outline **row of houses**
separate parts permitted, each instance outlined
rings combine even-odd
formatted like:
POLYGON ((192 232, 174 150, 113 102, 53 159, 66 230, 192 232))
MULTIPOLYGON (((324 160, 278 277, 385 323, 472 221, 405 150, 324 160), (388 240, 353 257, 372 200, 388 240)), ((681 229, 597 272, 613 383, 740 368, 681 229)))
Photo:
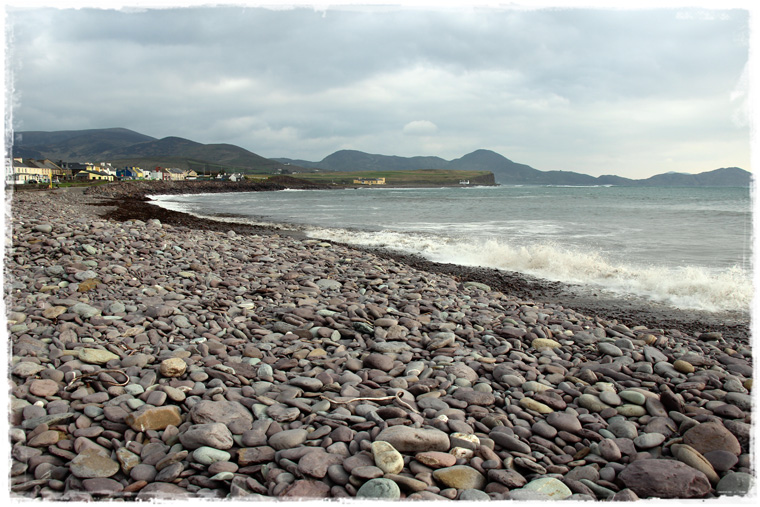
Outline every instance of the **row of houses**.
MULTIPOLYGON (((37 183, 48 184, 66 181, 103 181, 126 180, 151 180, 174 181, 204 178, 195 171, 176 168, 157 167, 147 170, 134 166, 130 167, 114 168, 110 163, 104 162, 99 163, 59 162, 55 163, 47 159, 42 160, 13 158, 11 164, 6 167, 6 185, 32 184, 37 183)), ((235 173, 231 175, 219 174, 215 178, 235 181, 242 180, 244 175, 235 173)))
POLYGON ((362 178, 354 179, 354 184, 369 185, 383 185, 387 182, 383 176, 379 178, 362 178))

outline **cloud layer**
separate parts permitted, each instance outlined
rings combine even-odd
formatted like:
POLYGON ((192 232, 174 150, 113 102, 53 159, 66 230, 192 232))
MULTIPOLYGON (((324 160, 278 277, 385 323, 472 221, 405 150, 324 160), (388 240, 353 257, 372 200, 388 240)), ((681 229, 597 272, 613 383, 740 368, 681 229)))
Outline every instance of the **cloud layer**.
POLYGON ((281 10, 236 6, 134 10, 10 8, 7 13, 9 40, 6 57, 13 85, 12 116, 14 130, 64 130, 120 126, 156 137, 175 135, 201 142, 231 142, 264 156, 319 160, 341 148, 399 156, 437 155, 451 160, 479 148, 492 149, 514 160, 545 170, 573 170, 596 175, 614 173, 636 178, 670 170, 696 172, 734 165, 749 169, 750 145, 746 86, 750 30, 747 10, 651 9, 647 10, 434 8, 300 8, 281 10))

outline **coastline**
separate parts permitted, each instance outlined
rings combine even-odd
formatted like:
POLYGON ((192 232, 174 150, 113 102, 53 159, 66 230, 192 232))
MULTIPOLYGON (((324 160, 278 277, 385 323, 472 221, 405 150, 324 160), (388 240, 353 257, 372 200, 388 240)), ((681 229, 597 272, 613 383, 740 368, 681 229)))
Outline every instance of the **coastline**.
MULTIPOLYGON (((623 322, 571 309, 562 286, 509 273, 430 263, 421 259, 306 238, 276 229, 205 220, 153 206, 138 190, 115 186, 14 193, 6 246, 5 277, 9 345, 10 493, 17 498, 67 501, 231 499, 240 500, 346 498, 400 500, 633 500, 652 498, 751 499, 753 482, 752 395, 753 358, 748 336, 727 327, 708 332, 704 325, 683 319, 623 322)), ((612 302, 612 309, 636 319, 647 315, 612 302)))
MULTIPOLYGON (((751 323, 749 314, 676 309, 667 305, 645 300, 641 298, 630 298, 597 292, 581 291, 572 286, 519 273, 489 268, 470 267, 447 263, 432 262, 419 256, 386 249, 365 248, 353 245, 343 244, 349 248, 370 252, 382 258, 391 259, 417 269, 448 275, 461 282, 477 282, 486 284, 493 289, 525 300, 548 304, 558 304, 609 321, 614 320, 629 326, 644 325, 651 328, 674 329, 690 334, 713 332, 722 332, 725 336, 748 344, 751 336, 751 323)), ((239 234, 276 234, 303 239, 304 235, 298 231, 283 229, 276 226, 248 225, 220 220, 200 218, 189 214, 168 210, 149 203, 145 191, 137 192, 131 191, 125 192, 93 192, 108 197, 116 208, 101 216, 118 221, 157 218, 163 223, 186 226, 191 229, 205 229, 221 231, 232 230, 239 234)), ((236 184, 217 187, 192 185, 175 185, 164 186, 160 191, 150 191, 152 195, 227 192, 236 184)), ((326 188, 293 178, 283 177, 276 184, 301 189, 326 188)), ((276 186, 259 186, 246 191, 259 191, 280 190, 276 186)))

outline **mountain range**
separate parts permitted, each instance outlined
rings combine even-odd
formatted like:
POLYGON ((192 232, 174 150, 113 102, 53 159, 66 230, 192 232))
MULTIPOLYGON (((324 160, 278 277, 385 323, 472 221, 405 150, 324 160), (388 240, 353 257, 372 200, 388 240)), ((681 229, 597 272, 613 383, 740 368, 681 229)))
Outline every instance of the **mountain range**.
POLYGON ((721 168, 697 174, 679 173, 665 173, 637 180, 611 175, 597 177, 570 171, 544 171, 513 161, 494 151, 481 149, 450 161, 434 156, 405 157, 371 154, 353 150, 340 150, 317 162, 285 158, 268 159, 237 146, 229 144, 204 144, 178 137, 155 138, 123 128, 44 132, 38 131, 22 131, 14 133, 12 152, 14 157, 84 162, 110 162, 116 166, 134 165, 144 167, 159 165, 199 170, 224 170, 251 174, 312 172, 317 171, 385 171, 425 169, 484 170, 492 172, 498 184, 521 184, 586 186, 592 185, 645 186, 750 186, 751 173, 736 167, 721 168))

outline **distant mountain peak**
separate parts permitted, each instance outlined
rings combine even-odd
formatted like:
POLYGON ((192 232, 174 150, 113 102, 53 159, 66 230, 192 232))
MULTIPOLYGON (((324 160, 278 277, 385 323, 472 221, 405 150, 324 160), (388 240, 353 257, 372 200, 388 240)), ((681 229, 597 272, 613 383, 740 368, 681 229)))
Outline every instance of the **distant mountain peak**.
POLYGON ((286 169, 294 171, 310 168, 326 171, 383 171, 432 169, 483 170, 492 172, 499 184, 558 185, 682 186, 686 187, 707 186, 749 186, 753 177, 748 171, 735 167, 722 168, 697 174, 670 172, 642 180, 635 180, 613 175, 595 177, 570 171, 542 171, 525 164, 517 163, 490 149, 478 149, 457 159, 449 161, 435 156, 420 156, 410 157, 370 154, 352 149, 344 149, 327 156, 320 163, 288 159, 268 159, 232 144, 205 144, 175 136, 158 139, 121 127, 114 128, 47 132, 36 131, 14 132, 13 157, 74 161, 117 161, 124 164, 177 164, 224 167, 245 172, 269 173, 286 169))

